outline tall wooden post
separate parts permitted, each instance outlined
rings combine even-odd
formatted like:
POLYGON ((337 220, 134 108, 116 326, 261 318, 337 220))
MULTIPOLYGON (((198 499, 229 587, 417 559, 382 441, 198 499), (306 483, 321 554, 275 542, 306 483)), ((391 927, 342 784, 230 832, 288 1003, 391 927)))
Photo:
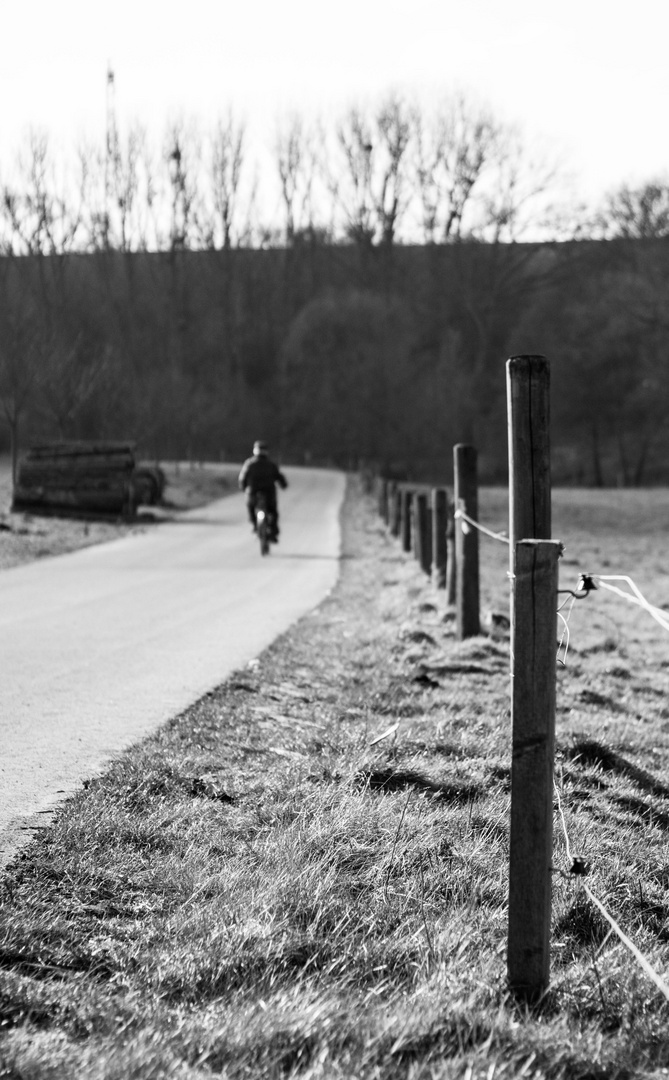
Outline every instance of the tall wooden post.
POLYGON ((402 492, 402 511, 401 530, 402 550, 408 553, 412 551, 412 513, 413 491, 405 487, 402 492))
POLYGON ((446 545, 447 551, 446 578, 446 601, 448 605, 454 606, 456 602, 456 556, 455 533, 454 504, 449 498, 447 509, 446 545))
POLYGON ((555 708, 558 564, 562 544, 556 541, 523 539, 515 545, 515 616, 512 632, 514 667, 512 686, 512 746, 508 937, 507 967, 510 985, 518 995, 530 1001, 537 999, 547 987, 549 979, 555 708))
POLYGON ((422 570, 429 576, 431 571, 432 555, 432 539, 428 497, 426 493, 418 493, 416 497, 416 557, 422 570))
POLYGON ((519 995, 533 1000, 547 988, 549 977, 549 937, 551 902, 552 816, 554 755, 556 631, 559 544, 551 541, 550 421, 550 369, 546 357, 538 354, 511 357, 507 363, 507 387, 509 438, 509 520, 511 573, 512 785, 509 885, 508 970, 510 984, 519 995))
POLYGON ((447 553, 446 537, 447 523, 448 495, 445 488, 433 488, 431 494, 432 518, 432 569, 433 583, 437 589, 446 589, 447 553))
POLYGON ((523 538, 551 539, 550 424, 550 370, 547 358, 541 355, 520 355, 507 360, 507 389, 509 440, 509 523, 511 570, 512 575, 516 543, 523 538))
MULTIPOLYGON (((479 556, 478 531, 460 518, 455 522, 456 602, 457 635, 459 640, 480 634, 479 596, 479 556)), ((464 444, 454 446, 455 510, 463 511, 474 520, 478 520, 477 452, 474 447, 464 444)))

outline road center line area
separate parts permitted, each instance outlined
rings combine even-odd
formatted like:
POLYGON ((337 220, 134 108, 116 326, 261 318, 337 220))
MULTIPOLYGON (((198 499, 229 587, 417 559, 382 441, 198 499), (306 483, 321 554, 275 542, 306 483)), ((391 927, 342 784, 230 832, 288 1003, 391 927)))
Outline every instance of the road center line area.
POLYGON ((0 574, 0 746, 0 863, 6 862, 45 814, 78 788, 83 779, 102 771, 112 757, 157 729, 258 654, 292 624, 319 603, 337 582, 340 552, 339 516, 345 485, 343 474, 325 470, 285 468, 290 487, 280 494, 281 541, 264 559, 252 534, 243 496, 230 496, 143 533, 4 571, 0 574))

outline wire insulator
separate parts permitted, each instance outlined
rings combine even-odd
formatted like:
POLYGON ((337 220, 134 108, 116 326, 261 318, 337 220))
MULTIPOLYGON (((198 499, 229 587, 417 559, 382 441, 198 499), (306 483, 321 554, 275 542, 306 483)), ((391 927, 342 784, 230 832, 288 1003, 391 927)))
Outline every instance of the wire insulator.
POLYGON ((582 573, 579 577, 577 587, 577 592, 589 592, 597 589, 598 587, 594 579, 593 575, 582 573))

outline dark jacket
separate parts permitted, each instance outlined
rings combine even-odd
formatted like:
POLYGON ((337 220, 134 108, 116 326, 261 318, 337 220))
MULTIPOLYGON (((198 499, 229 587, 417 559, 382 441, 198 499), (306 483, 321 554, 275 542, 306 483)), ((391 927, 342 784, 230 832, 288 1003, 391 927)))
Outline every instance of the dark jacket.
POLYGON ((255 455, 245 461, 239 475, 239 486, 242 490, 249 488, 253 494, 260 491, 274 490, 277 483, 284 489, 288 486, 286 478, 275 463, 264 455, 255 455))

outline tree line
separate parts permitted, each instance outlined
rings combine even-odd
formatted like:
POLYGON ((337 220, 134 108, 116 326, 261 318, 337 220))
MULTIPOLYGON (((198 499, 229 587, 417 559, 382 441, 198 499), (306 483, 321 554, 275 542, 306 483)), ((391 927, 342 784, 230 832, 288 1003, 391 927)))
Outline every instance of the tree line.
POLYGON ((154 251, 174 249, 207 250, 246 246, 254 248, 290 244, 302 235, 316 233, 323 242, 442 243, 468 238, 491 241, 519 239, 529 228, 548 237, 565 228, 565 212, 556 211, 558 165, 525 144, 519 129, 496 119, 490 110, 460 93, 428 108, 392 92, 373 106, 353 105, 331 122, 307 121, 296 112, 278 119, 271 143, 260 158, 245 122, 230 110, 208 129, 182 119, 168 123, 158 146, 139 122, 121 133, 112 115, 103 145, 82 141, 66 161, 54 152, 47 133, 33 131, 0 173, 0 251, 7 254, 59 254, 75 251, 154 251))
POLYGON ((666 480, 667 400, 666 378, 669 185, 659 181, 612 192, 595 211, 558 208, 556 169, 528 152, 518 134, 460 96, 427 113, 392 94, 373 109, 352 108, 327 132, 294 116, 278 125, 272 153, 276 198, 271 216, 265 219, 244 125, 230 114, 205 136, 185 124, 170 125, 157 157, 138 126, 122 140, 112 123, 105 148, 80 150, 75 173, 58 172, 46 139, 32 134, 12 170, 2 170, 0 220, 0 400, 7 438, 16 452, 25 442, 54 437, 135 438, 143 454, 159 457, 241 457, 259 434, 271 440, 284 459, 353 465, 366 460, 415 476, 441 479, 455 441, 476 442, 485 479, 502 480, 505 472, 504 358, 516 352, 545 352, 553 361, 556 480, 586 483, 639 483, 666 480))

